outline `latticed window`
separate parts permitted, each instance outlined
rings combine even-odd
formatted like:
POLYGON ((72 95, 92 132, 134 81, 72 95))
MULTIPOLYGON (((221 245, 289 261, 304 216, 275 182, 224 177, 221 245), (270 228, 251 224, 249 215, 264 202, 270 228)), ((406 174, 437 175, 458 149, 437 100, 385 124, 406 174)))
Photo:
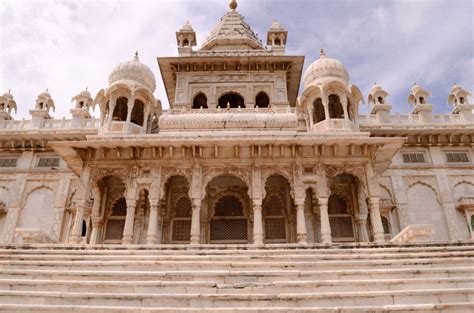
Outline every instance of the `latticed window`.
POLYGON ((329 199, 329 211, 328 209, 332 237, 336 240, 354 240, 354 235, 353 220, 352 215, 348 212, 347 203, 343 198, 337 195, 331 195, 329 199))
POLYGON ((1 159, 0 160, 0 167, 16 167, 17 165, 17 159, 15 158, 3 158, 1 159))
POLYGON ((59 158, 55 157, 42 157, 38 159, 37 167, 58 167, 59 165, 59 158))
POLYGON ((465 163, 469 162, 469 159, 466 152, 447 152, 446 154, 447 162, 452 163, 465 163))
POLYGON ((264 224, 265 234, 265 240, 284 241, 286 238, 286 223, 284 213, 284 208, 283 203, 281 198, 275 195, 271 195, 266 198, 263 203, 264 224))
POLYGON ((190 240, 191 221, 192 211, 191 202, 188 197, 181 197, 176 203, 174 209, 175 214, 172 223, 172 229, 171 240, 179 242, 186 242, 190 240))
POLYGON ((126 211, 127 211, 126 201, 124 197, 121 197, 115 202, 112 208, 111 213, 107 221, 105 236, 105 240, 111 242, 116 242, 122 240, 123 232, 125 224, 126 211))
POLYGON ((248 237, 247 219, 244 215, 244 208, 242 203, 236 196, 228 195, 229 196, 224 196, 217 201, 214 211, 214 216, 211 220, 211 232, 210 241, 235 241, 240 242, 247 241, 248 237))
POLYGON ((403 153, 402 155, 404 164, 405 163, 425 163, 425 158, 423 153, 403 153))

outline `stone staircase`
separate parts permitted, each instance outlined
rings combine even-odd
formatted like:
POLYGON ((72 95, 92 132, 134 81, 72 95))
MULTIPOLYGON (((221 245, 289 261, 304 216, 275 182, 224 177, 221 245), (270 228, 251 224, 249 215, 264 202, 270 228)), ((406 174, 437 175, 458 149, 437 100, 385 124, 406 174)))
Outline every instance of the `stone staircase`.
POLYGON ((0 246, 0 311, 11 312, 235 312, 474 312, 474 242, 430 243, 397 246, 393 245, 381 246, 346 244, 329 246, 315 245, 269 245, 259 248, 242 245, 205 245, 197 246, 173 245, 146 247, 142 246, 96 246, 92 247, 49 245, 0 246))

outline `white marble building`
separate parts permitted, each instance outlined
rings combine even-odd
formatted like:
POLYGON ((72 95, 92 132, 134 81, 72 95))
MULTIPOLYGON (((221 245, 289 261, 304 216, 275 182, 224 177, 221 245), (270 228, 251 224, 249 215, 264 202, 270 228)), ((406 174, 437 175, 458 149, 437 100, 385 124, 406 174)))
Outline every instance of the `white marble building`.
POLYGON ((152 71, 139 60, 138 54, 114 68, 109 77, 109 83, 93 97, 86 89, 73 98, 72 119, 52 119, 49 114, 56 106, 48 91, 39 94, 29 120, 15 120, 16 101, 9 91, 0 97, 0 243, 43 242, 98 244, 243 243, 280 243, 385 242, 400 234, 403 229, 417 229, 416 225, 434 225, 431 240, 473 239, 474 216, 474 121, 469 92, 454 85, 447 97, 453 112, 443 115, 433 115, 429 92, 415 84, 407 98, 414 111, 409 115, 392 114, 387 91, 375 84, 366 98, 349 79, 349 73, 341 62, 324 53, 303 71, 304 56, 285 55, 288 33, 277 21, 272 23, 264 45, 236 9, 238 3, 231 1, 230 8, 199 49, 191 23, 187 23, 176 33, 178 56, 157 58, 170 106, 169 111, 162 110, 160 101, 154 98, 156 82, 152 71), (371 106, 370 114, 360 116, 358 108, 363 100, 371 106), (92 118, 89 112, 94 105, 100 107, 100 119, 92 118))

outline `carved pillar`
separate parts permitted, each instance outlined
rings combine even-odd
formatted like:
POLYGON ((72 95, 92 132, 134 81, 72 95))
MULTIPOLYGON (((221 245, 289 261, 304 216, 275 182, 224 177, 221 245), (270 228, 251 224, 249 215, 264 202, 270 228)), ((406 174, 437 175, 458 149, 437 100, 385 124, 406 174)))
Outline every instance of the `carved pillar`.
POLYGON ((98 244, 99 238, 98 239, 99 234, 99 230, 102 225, 103 221, 103 219, 99 216, 92 216, 91 218, 92 224, 92 228, 90 240, 90 245, 93 245, 98 244))
POLYGON ((200 223, 201 203, 201 199, 192 199, 192 218, 191 223, 190 240, 190 244, 191 244, 195 245, 200 243, 200 223))
POLYGON ((116 98, 111 96, 109 98, 109 112, 108 119, 107 123, 110 124, 112 122, 113 118, 113 114, 115 109, 116 103, 116 98))
POLYGON ((253 244, 256 245, 263 245, 263 233, 262 212, 262 199, 254 199, 252 200, 253 206, 254 219, 253 230, 253 244))
POLYGON ((161 232, 161 229, 158 229, 158 226, 161 225, 161 217, 159 213, 159 200, 157 199, 151 199, 149 200, 150 204, 150 210, 148 226, 146 242, 146 244, 150 245, 158 243, 157 238, 162 236, 159 236, 159 232, 161 232))
POLYGON ((313 114, 314 116, 313 108, 309 108, 308 111, 309 119, 310 123, 310 127, 311 127, 315 124, 313 114))
POLYGON ((148 131, 148 121, 150 112, 146 111, 144 114, 143 127, 142 125, 143 130, 142 131, 143 133, 147 133, 148 131))
POLYGON ((357 215, 357 219, 356 219, 359 232, 359 241, 362 242, 369 242, 369 236, 367 231, 367 227, 366 223, 368 215, 367 213, 361 213, 357 215))
POLYGON ((343 108, 344 115, 344 119, 347 120, 349 120, 348 110, 347 105, 348 107, 347 97, 346 99, 345 95, 341 95, 343 96, 340 96, 341 103, 343 108))
POLYGON ((201 216, 202 192, 202 166, 196 162, 193 166, 192 179, 191 181, 190 196, 192 203, 192 215, 191 224, 190 239, 190 243, 195 245, 201 243, 201 216))
POLYGON ((329 244, 332 242, 330 225, 328 211, 328 198, 318 198, 318 201, 320 213, 321 237, 321 242, 325 244, 329 244))
POLYGON ((131 116, 134 105, 134 100, 135 100, 133 96, 129 99, 128 98, 127 109, 127 117, 126 121, 129 123, 131 120, 131 116))
POLYGON ((381 220, 380 209, 380 198, 378 197, 371 197, 370 200, 370 216, 373 229, 374 237, 374 242, 377 243, 384 243, 384 237, 383 226, 381 220))
POLYGON ((75 218, 74 225, 71 237, 71 243, 76 244, 80 242, 82 226, 84 215, 85 200, 81 200, 77 202, 76 207, 76 213, 75 218))
POLYGON ((123 234, 122 244, 132 244, 133 234, 134 220, 135 216, 136 204, 136 200, 134 199, 127 199, 127 208, 125 224, 123 234))
POLYGON ((297 234, 297 242, 300 244, 306 244, 307 242, 307 233, 305 217, 304 208, 304 198, 298 198, 295 200, 297 215, 296 214, 297 224, 296 228, 297 234))
POLYGON ((325 114, 325 119, 328 120, 330 119, 329 110, 329 103, 328 99, 326 95, 325 94, 322 98, 322 103, 324 108, 325 114))

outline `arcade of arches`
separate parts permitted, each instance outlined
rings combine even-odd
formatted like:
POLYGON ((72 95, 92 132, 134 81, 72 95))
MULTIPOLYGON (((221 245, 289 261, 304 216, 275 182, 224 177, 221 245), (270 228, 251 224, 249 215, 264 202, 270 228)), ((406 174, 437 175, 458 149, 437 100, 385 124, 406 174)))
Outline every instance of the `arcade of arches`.
MULTIPOLYGON (((201 200, 192 199, 190 178, 179 175, 171 176, 164 183, 161 197, 156 198, 147 188, 137 187, 136 196, 132 199, 127 199, 129 193, 122 178, 115 176, 102 177, 95 186, 96 196, 89 217, 82 208, 76 212, 81 215, 75 218, 73 242, 81 235, 91 244, 175 244, 198 243, 261 243, 352 242, 367 242, 376 238, 369 217, 372 218, 363 186, 357 178, 349 174, 341 174, 327 180, 331 195, 327 198, 318 198, 313 188, 305 187, 304 196, 295 198, 291 181, 277 173, 265 179, 263 199, 252 199, 247 182, 240 178, 229 174, 221 174, 211 179, 203 189, 204 193, 201 200)), ((379 217, 379 232, 383 232, 383 227, 391 227, 379 217)))

